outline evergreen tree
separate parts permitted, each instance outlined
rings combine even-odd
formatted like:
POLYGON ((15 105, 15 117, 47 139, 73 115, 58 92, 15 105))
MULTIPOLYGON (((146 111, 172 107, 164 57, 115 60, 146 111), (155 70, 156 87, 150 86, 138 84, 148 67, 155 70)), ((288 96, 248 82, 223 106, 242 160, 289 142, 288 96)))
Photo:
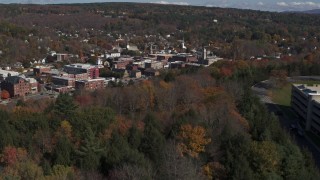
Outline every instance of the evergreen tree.
POLYGON ((64 118, 67 118, 71 116, 77 108, 78 107, 74 104, 73 99, 69 94, 65 93, 66 94, 61 94, 58 96, 54 106, 54 113, 59 115, 64 118))
POLYGON ((60 137, 54 150, 53 156, 54 160, 54 164, 64 165, 69 166, 71 165, 71 155, 73 151, 73 148, 71 143, 67 137, 63 136, 61 137, 60 137))
POLYGON ((150 114, 148 114, 144 120, 145 124, 144 133, 143 135, 141 144, 139 148, 146 156, 156 164, 160 164, 162 160, 162 154, 165 140, 164 137, 160 131, 160 128, 158 122, 154 116, 150 114))
POLYGON ((76 154, 80 157, 79 162, 80 160, 79 164, 82 169, 89 170, 95 170, 98 168, 101 155, 104 150, 100 145, 100 144, 96 137, 95 138, 95 134, 91 129, 89 127, 86 133, 85 141, 84 142, 78 150, 76 150, 76 154))

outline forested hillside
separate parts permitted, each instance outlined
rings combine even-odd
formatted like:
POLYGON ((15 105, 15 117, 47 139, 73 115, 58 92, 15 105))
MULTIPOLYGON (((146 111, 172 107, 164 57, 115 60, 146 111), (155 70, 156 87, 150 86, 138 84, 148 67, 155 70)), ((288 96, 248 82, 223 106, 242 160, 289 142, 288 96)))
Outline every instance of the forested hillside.
MULTIPOLYGON (((272 114, 268 113, 265 106, 251 93, 250 86, 255 82, 289 69, 289 73, 300 71, 299 66, 292 64, 299 69, 291 68, 287 63, 236 61, 238 62, 219 62, 208 68, 177 70, 165 72, 158 78, 124 87, 117 87, 91 92, 78 92, 72 97, 66 94, 60 95, 55 102, 51 100, 44 101, 22 102, 12 109, 1 108, 0 117, 1 128, 0 135, 1 169, 0 173, 2 178, 42 179, 169 179, 320 179, 319 172, 315 166, 311 155, 307 151, 299 149, 293 142, 288 134, 281 129, 277 118, 272 114)), ((300 69, 309 67, 304 66, 300 69)))

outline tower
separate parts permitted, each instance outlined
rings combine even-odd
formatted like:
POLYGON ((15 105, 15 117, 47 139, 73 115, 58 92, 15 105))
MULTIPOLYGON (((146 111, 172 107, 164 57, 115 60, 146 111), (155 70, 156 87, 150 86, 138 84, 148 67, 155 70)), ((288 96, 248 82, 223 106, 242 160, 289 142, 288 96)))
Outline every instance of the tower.
POLYGON ((205 47, 203 47, 203 52, 202 56, 203 60, 206 60, 207 58, 207 51, 205 47))
POLYGON ((183 36, 182 47, 182 49, 186 49, 184 38, 183 36))

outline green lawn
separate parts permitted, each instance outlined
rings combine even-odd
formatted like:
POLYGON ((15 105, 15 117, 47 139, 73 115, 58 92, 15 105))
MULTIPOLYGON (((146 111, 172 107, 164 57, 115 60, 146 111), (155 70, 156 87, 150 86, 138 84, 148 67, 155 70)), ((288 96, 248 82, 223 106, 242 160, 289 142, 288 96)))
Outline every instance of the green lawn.
POLYGON ((288 84, 281 88, 275 88, 271 90, 271 97, 272 101, 276 103, 277 104, 284 106, 290 106, 291 96, 291 85, 289 82, 288 84))
POLYGON ((288 84, 281 88, 275 88, 271 90, 271 98, 274 103, 278 104, 281 110, 291 119, 296 119, 296 115, 295 114, 291 109, 291 103, 290 105, 291 97, 291 85, 289 82, 288 84))

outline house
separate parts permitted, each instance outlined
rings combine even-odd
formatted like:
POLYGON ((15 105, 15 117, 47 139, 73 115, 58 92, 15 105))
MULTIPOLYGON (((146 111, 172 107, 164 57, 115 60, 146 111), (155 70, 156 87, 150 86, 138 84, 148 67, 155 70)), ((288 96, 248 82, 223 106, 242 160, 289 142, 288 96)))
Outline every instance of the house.
POLYGON ((1 84, 1 88, 2 90, 6 90, 9 92, 10 96, 11 97, 15 97, 24 96, 30 93, 31 89, 30 88, 30 84, 28 81, 21 77, 17 76, 8 76, 1 84))

